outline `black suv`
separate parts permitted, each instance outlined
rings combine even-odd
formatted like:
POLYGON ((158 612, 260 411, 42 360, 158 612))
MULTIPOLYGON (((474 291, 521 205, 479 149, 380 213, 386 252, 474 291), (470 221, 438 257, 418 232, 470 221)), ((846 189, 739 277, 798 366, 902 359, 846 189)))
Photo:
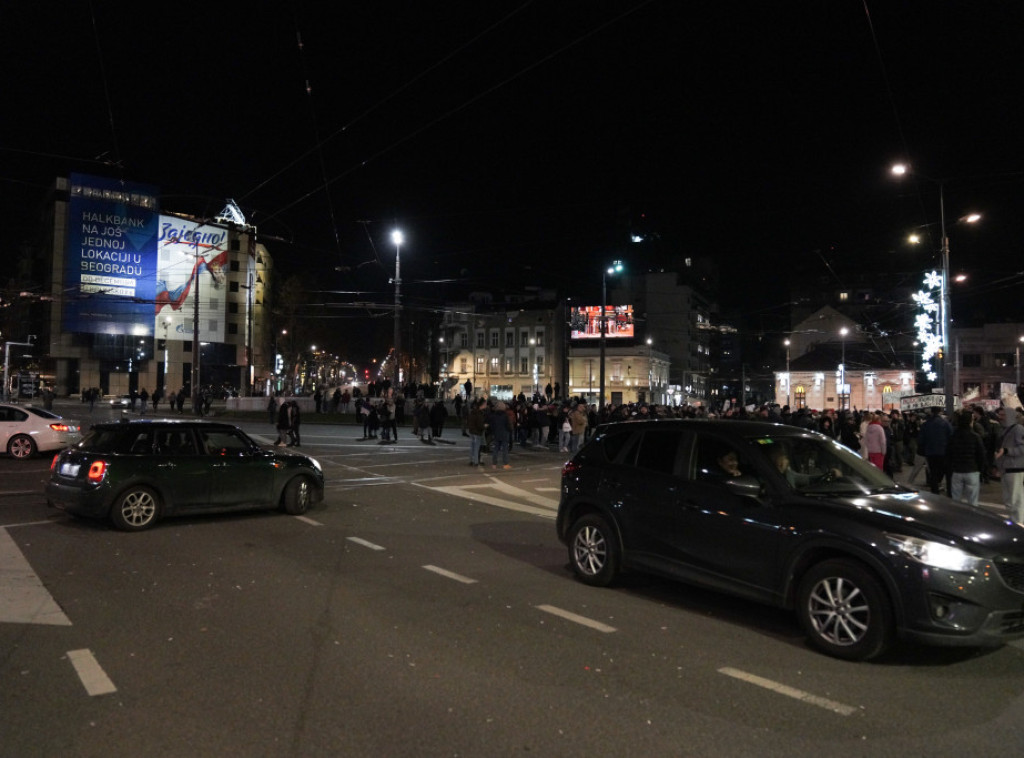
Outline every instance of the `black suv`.
POLYGON ((161 517, 176 514, 225 511, 245 508, 276 507, 292 515, 303 514, 311 504, 323 499, 324 479, 319 462, 306 455, 263 448, 238 428, 230 424, 202 421, 144 419, 95 424, 80 443, 54 456, 46 492, 47 504, 80 515, 108 518, 121 530, 136 531, 150 527, 161 517))
POLYGON ((1003 516, 900 486, 851 450, 824 435, 789 426, 744 421, 658 420, 607 424, 563 467, 557 534, 566 545, 574 573, 586 584, 601 586, 611 583, 623 568, 639 569, 795 611, 812 645, 829 655, 857 661, 877 656, 897 637, 941 645, 989 646, 1024 637, 1024 528, 1003 516))

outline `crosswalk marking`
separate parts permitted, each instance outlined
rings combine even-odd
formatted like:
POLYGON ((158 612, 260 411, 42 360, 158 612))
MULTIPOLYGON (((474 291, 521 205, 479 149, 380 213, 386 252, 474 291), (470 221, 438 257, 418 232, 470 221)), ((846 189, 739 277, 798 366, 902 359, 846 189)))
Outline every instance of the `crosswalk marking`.
POLYGON ((437 492, 514 511, 531 514, 547 518, 554 518, 558 505, 558 500, 542 495, 538 492, 517 487, 505 480, 489 475, 484 481, 472 484, 441 486, 435 486, 414 482, 412 484, 437 492), (505 497, 495 496, 492 492, 505 497))
POLYGON ((70 626, 71 622, 52 597, 17 546, 6 529, 0 529, 0 622, 70 626))

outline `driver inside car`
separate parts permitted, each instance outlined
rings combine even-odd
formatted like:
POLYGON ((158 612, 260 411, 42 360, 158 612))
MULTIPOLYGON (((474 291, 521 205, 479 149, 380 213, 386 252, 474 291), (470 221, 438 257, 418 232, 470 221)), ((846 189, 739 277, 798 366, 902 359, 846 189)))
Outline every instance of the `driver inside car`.
POLYGON ((841 477, 842 473, 839 469, 834 467, 822 474, 813 475, 796 472, 791 467, 788 453, 785 447, 780 446, 771 450, 770 455, 777 470, 785 477, 787 482, 793 489, 800 490, 813 483, 828 479, 833 479, 841 477))

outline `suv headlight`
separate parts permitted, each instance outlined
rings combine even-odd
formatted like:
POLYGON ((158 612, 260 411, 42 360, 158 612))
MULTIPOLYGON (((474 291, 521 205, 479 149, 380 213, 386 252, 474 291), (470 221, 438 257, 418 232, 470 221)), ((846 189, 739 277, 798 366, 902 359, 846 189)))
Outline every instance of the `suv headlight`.
POLYGON ((891 547, 903 554, 922 564, 939 569, 962 572, 972 572, 982 567, 984 560, 961 549, 950 545, 918 538, 889 534, 887 538, 891 547))

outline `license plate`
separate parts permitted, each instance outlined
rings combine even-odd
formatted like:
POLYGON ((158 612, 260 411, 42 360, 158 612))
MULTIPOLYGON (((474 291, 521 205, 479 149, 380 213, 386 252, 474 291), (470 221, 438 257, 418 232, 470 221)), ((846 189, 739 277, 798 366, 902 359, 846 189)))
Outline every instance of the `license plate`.
POLYGON ((73 477, 77 476, 81 465, 65 462, 60 466, 60 474, 64 476, 73 477))

